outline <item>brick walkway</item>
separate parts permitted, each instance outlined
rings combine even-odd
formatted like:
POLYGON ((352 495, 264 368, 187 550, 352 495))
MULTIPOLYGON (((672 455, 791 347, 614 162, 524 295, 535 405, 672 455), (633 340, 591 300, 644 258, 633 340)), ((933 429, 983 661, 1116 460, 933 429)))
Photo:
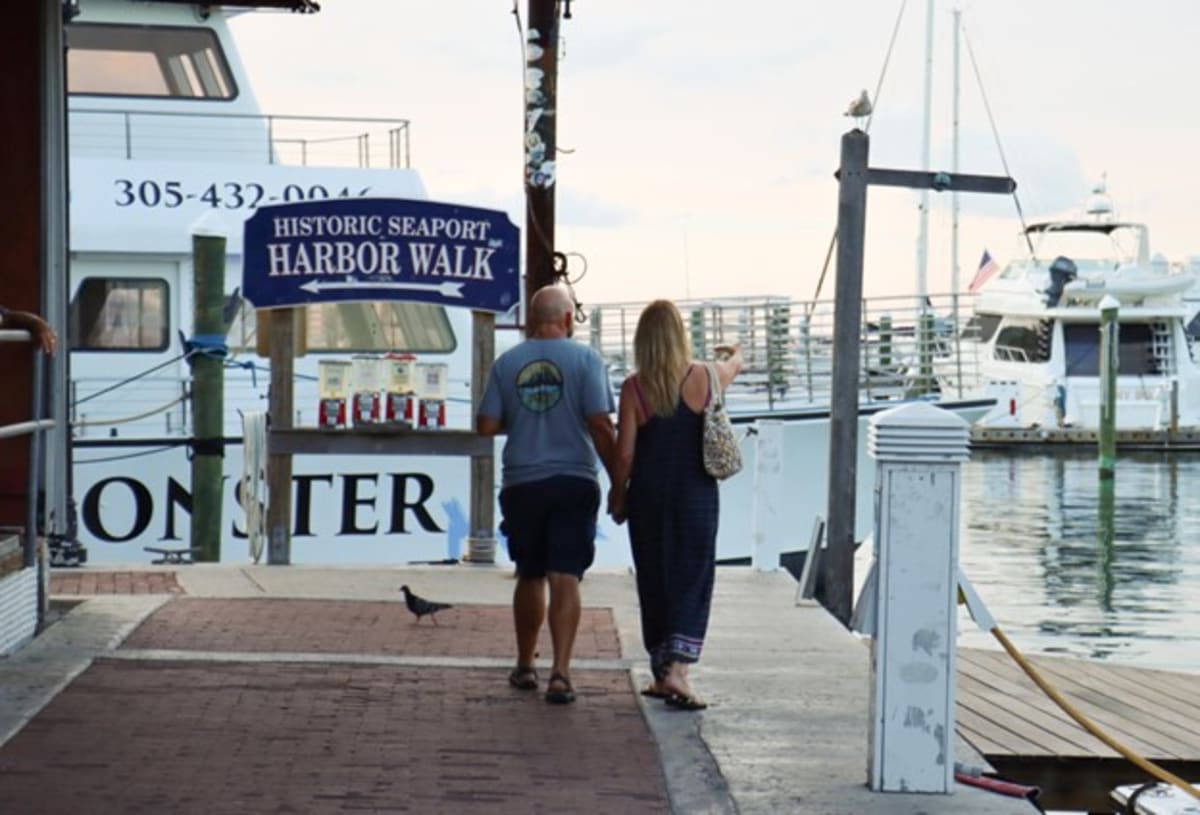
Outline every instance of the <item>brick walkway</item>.
MULTIPOLYGON (((438 613, 436 626, 427 617, 417 624, 402 602, 352 602, 336 600, 260 599, 212 599, 183 597, 166 604, 142 624, 124 643, 124 648, 241 652, 353 653, 416 656, 481 657, 509 657, 515 655, 511 608, 498 606, 460 606, 438 613)), ((621 653, 611 612, 607 609, 584 609, 574 652, 577 658, 618 659, 621 653)), ((545 625, 539 652, 548 657, 552 650, 545 625)))
MULTIPOLYGON (((665 813, 670 811, 659 757, 625 670, 575 670, 576 704, 547 705, 540 694, 511 689, 502 669, 348 664, 334 662, 272 663, 98 659, 0 749, 0 812, 76 815, 83 813, 316 813, 665 813)), ((176 598, 154 613, 126 643, 127 647, 259 652, 353 653, 467 657, 510 656, 512 647, 511 612, 507 607, 462 605, 439 615, 440 626, 414 623, 402 603, 329 600, 176 598)), ((585 609, 579 657, 617 658, 617 637, 609 609, 585 609)))
POLYGON ((228 664, 103 660, 94 664, 0 751, 4 811, 54 813, 335 813, 360 812, 469 813, 660 813, 669 811, 655 747, 637 708, 627 674, 614 671, 580 671, 575 676, 581 699, 573 706, 547 706, 538 695, 512 690, 491 670, 336 665, 228 664))
POLYGON ((52 570, 50 578, 50 594, 55 595, 165 594, 182 594, 184 589, 177 583, 174 571, 134 571, 130 572, 114 571, 72 571, 52 570))

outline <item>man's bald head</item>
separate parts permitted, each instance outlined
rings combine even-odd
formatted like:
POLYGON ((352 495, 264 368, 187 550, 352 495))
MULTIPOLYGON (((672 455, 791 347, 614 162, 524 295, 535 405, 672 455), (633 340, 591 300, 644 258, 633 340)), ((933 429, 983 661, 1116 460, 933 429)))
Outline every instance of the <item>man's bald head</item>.
POLYGON ((541 330, 545 327, 558 326, 563 324, 565 318, 573 318, 574 304, 568 292, 560 286, 547 286, 537 290, 531 299, 529 321, 533 331, 541 330))

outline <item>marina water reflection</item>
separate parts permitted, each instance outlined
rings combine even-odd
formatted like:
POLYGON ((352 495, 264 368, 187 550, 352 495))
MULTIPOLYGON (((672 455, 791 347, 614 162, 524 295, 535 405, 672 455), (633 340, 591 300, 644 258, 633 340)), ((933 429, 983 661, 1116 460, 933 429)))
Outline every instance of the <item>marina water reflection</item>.
MULTIPOLYGON (((1144 667, 1200 672, 1200 510, 1200 457, 1189 454, 1128 454, 1119 456, 1114 483, 1106 490, 1100 483, 1095 450, 1043 455, 1002 451, 975 451, 964 469, 961 565, 1002 628, 1022 650, 1106 660, 1144 667)), ((996 647, 990 635, 978 630, 964 613, 960 620, 960 645, 996 647)))

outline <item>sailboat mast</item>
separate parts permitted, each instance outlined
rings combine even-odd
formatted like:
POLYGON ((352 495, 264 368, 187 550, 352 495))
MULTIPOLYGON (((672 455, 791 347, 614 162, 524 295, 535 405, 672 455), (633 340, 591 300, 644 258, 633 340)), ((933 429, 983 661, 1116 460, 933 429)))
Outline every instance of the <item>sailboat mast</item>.
MULTIPOLYGON (((932 105, 932 61, 934 22, 934 0, 927 0, 926 31, 926 47, 924 89, 924 117, 922 139, 922 156, 921 167, 924 172, 930 171, 930 148, 932 105)), ((917 293, 920 301, 918 307, 924 307, 928 293, 927 277, 928 257, 929 199, 929 189, 923 189, 920 194, 920 212, 917 254, 917 293)))
MULTIPOLYGON (((953 11, 953 93, 952 116, 952 171, 956 176, 960 171, 960 26, 961 10, 957 8, 953 11)), ((952 194, 951 261, 951 293, 958 296, 960 289, 959 235, 960 195, 955 189, 952 194)))

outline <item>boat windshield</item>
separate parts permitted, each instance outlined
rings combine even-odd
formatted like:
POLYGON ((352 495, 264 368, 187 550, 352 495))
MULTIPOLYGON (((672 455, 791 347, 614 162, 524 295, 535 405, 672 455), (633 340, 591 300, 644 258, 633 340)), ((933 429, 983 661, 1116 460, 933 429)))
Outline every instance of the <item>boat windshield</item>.
POLYGON ((1099 261, 1109 261, 1115 264, 1136 262, 1141 234, 1140 227, 1133 225, 1112 225, 1112 228, 1098 229, 1090 228, 1086 225, 1074 228, 1065 224, 1061 228, 1051 227, 1031 233, 1036 253, 1039 258, 1051 259, 1059 256, 1065 256, 1077 262, 1090 260, 1099 261))
POLYGON ((73 23, 68 26, 67 91, 72 94, 129 97, 162 97, 186 99, 229 100, 237 96, 237 89, 217 36, 211 29, 199 27, 140 26, 89 23, 73 23))
MULTIPOLYGON (((449 353, 457 347, 457 340, 444 307, 432 304, 376 301, 378 302, 317 304, 306 308, 306 347, 309 352, 363 353, 372 352, 449 353)), ((231 349, 238 351, 254 350, 257 344, 257 323, 253 307, 244 300, 228 331, 228 342, 231 349)))

